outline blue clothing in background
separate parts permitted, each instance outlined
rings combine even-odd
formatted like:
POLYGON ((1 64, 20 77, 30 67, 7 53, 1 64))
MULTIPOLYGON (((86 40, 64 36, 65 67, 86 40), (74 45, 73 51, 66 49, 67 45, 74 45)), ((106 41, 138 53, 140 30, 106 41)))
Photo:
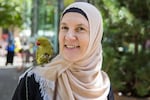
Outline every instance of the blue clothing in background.
POLYGON ((9 44, 6 49, 7 51, 14 52, 15 48, 15 45, 13 44, 9 44))

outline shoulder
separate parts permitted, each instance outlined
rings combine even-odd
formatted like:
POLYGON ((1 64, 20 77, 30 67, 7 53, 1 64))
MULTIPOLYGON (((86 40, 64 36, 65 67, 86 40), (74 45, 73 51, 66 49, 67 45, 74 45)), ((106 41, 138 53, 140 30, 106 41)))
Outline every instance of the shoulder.
POLYGON ((51 100, 52 94, 53 96, 54 86, 55 85, 54 81, 48 80, 43 76, 42 76, 37 72, 35 72, 35 69, 31 69, 27 70, 24 74, 20 76, 20 82, 26 81, 27 82, 29 91, 37 91, 36 94, 37 92, 40 93, 41 97, 46 98, 50 98, 47 100, 51 100), (41 92, 38 92, 39 91, 41 92))
POLYGON ((32 75, 33 75, 32 71, 33 67, 31 67, 27 69, 24 73, 20 75, 19 80, 20 82, 20 80, 32 75))
POLYGON ((28 99, 29 100, 42 100, 42 97, 40 92, 39 83, 37 83, 35 79, 34 74, 31 74, 30 77, 28 72, 25 72, 20 78, 19 82, 14 93, 13 98, 12 100, 26 100, 27 97, 28 99), (35 99, 38 98, 40 99, 35 99))
POLYGON ((110 86, 110 90, 108 96, 108 100, 115 100, 114 97, 114 93, 112 89, 112 86, 110 86))
POLYGON ((38 82, 36 82, 35 77, 35 76, 32 72, 30 67, 28 70, 27 68, 27 72, 26 70, 19 78, 19 83, 24 83, 24 85, 30 85, 28 86, 35 88, 33 87, 38 86, 38 82), (37 84, 37 85, 36 86, 36 84, 37 84))

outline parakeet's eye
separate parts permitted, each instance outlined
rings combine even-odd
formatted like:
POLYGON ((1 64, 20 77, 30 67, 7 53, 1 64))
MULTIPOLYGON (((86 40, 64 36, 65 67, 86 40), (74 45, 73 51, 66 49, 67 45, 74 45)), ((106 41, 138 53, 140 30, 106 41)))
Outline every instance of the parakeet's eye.
POLYGON ((38 41, 37 40, 36 45, 40 45, 40 42, 38 41))

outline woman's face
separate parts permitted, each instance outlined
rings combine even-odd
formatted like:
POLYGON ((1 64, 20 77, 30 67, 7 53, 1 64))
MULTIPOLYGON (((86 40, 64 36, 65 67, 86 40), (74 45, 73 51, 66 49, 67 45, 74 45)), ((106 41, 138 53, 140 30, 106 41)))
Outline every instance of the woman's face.
POLYGON ((90 36, 89 24, 87 19, 82 15, 78 13, 73 12, 69 12, 65 14, 62 19, 60 23, 59 35, 59 39, 60 51, 65 59, 69 60, 70 61, 74 61, 78 60, 81 56, 83 56, 86 51, 88 47, 90 36))

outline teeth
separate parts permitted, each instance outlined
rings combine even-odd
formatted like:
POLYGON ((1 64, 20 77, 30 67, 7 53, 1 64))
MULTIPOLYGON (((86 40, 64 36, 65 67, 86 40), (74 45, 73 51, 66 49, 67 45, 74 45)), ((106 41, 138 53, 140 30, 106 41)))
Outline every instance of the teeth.
POLYGON ((66 45, 67 48, 76 48, 78 46, 68 46, 66 45))

